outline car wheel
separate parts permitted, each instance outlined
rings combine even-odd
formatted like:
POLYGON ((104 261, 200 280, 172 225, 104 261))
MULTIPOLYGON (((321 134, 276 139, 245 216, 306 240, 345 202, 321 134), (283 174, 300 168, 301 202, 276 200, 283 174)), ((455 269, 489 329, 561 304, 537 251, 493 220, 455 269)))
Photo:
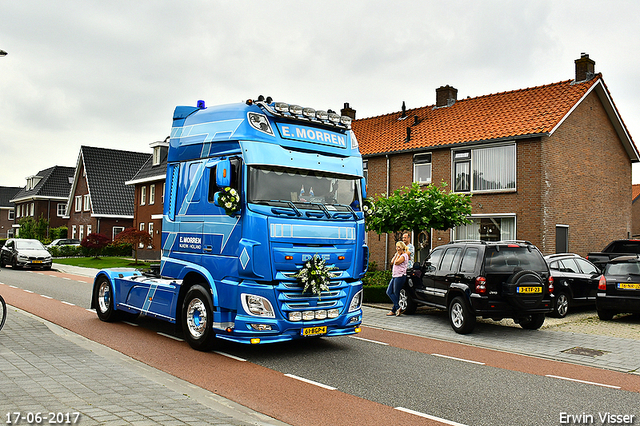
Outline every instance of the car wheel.
POLYGON ((607 321, 611 320, 615 314, 612 310, 597 309, 597 313, 600 320, 607 321))
POLYGON ((520 319, 519 322, 520 326, 524 329, 532 330, 536 330, 540 328, 544 324, 545 318, 545 314, 533 314, 526 317, 520 319))
POLYGON ((207 351, 211 349, 215 342, 215 334, 212 327, 213 319, 213 307, 207 292, 202 285, 195 285, 188 290, 185 297, 182 308, 182 327, 187 341, 192 348, 201 351, 207 351))
POLYGON ((114 299, 111 287, 110 282, 106 277, 102 276, 97 280, 94 292, 94 305, 96 308, 96 312, 100 320, 107 322, 113 322, 118 320, 118 311, 115 310, 114 305, 114 299))
POLYGON ((6 266, 6 264, 3 257, 0 256, 0 267, 5 268, 6 266))
POLYGON ((563 318, 567 315, 569 307, 569 295, 563 291, 558 294, 556 298, 553 314, 553 316, 559 318, 563 318))
POLYGON ((401 289, 399 297, 399 307, 404 313, 409 315, 414 314, 417 308, 417 304, 415 302, 411 297, 410 291, 405 286, 401 289))
POLYGON ((462 334, 470 333, 475 328, 476 318, 472 311, 467 301, 458 295, 450 302, 448 311, 450 323, 452 327, 457 333, 462 334))
POLYGON ((22 266, 18 263, 16 258, 14 258, 11 264, 13 269, 22 269, 22 266))

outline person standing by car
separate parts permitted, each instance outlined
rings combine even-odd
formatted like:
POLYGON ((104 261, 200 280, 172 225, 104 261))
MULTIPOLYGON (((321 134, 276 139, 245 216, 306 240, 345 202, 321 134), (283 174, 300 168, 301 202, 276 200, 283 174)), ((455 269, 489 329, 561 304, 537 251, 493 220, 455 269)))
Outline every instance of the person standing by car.
POLYGON ((407 254, 409 255, 409 265, 413 265, 414 261, 414 256, 415 250, 414 245, 410 243, 410 235, 408 232, 404 232, 402 236, 402 241, 403 241, 405 245, 407 250, 407 254))
POLYGON ((407 248, 404 242, 398 241, 396 244, 396 252, 392 260, 392 278, 387 289, 386 293, 393 303, 392 309, 386 316, 391 316, 395 315, 398 316, 402 314, 402 311, 399 306, 399 298, 400 292, 403 287, 406 280, 406 272, 409 260, 409 256, 407 252, 407 248))

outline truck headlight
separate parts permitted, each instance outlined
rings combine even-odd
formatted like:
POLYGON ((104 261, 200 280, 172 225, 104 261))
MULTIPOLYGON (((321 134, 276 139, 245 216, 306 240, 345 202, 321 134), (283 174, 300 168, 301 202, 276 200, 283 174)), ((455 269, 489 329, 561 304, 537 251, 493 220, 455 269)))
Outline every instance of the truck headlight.
POLYGON ((349 312, 352 312, 357 310, 360 309, 362 304, 363 290, 360 290, 352 299, 349 308, 349 312))
POLYGON ((244 310, 249 314, 253 316, 268 318, 275 318, 275 313, 272 306, 270 302, 267 298, 260 296, 249 294, 242 294, 241 299, 244 310))

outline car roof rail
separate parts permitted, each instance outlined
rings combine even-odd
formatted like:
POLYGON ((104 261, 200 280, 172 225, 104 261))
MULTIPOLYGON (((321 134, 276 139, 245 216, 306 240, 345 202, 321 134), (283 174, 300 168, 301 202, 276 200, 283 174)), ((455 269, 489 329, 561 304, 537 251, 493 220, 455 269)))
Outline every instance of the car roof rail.
POLYGON ((532 245, 534 244, 527 240, 519 240, 515 239, 513 240, 502 240, 494 242, 497 244, 512 243, 523 244, 532 245))
POLYGON ((473 243, 486 244, 487 242, 487 241, 475 239, 462 239, 458 240, 454 240, 449 242, 448 244, 463 243, 473 243))

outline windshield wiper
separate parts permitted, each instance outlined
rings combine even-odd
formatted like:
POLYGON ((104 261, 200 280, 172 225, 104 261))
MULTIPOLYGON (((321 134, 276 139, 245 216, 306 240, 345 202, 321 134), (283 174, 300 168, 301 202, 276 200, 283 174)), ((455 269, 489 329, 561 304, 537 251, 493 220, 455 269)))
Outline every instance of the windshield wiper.
MULTIPOLYGON (((296 216, 300 216, 302 215, 298 208, 297 209, 293 202, 286 200, 254 200, 250 202, 252 202, 258 204, 263 204, 270 205, 270 203, 280 203, 285 204, 295 212, 296 216)), ((278 210, 274 208, 272 211, 277 214, 286 214, 285 212, 281 211, 278 210)))
MULTIPOLYGON (((342 207, 346 209, 348 213, 345 214, 347 214, 351 214, 355 220, 357 220, 357 216, 355 212, 351 206, 343 204, 336 203, 334 204, 330 204, 333 206, 337 206, 342 207)), ((341 213, 336 213, 335 215, 334 213, 334 217, 341 214, 341 213)), ((342 213, 343 214, 344 214, 346 213, 342 213)))

